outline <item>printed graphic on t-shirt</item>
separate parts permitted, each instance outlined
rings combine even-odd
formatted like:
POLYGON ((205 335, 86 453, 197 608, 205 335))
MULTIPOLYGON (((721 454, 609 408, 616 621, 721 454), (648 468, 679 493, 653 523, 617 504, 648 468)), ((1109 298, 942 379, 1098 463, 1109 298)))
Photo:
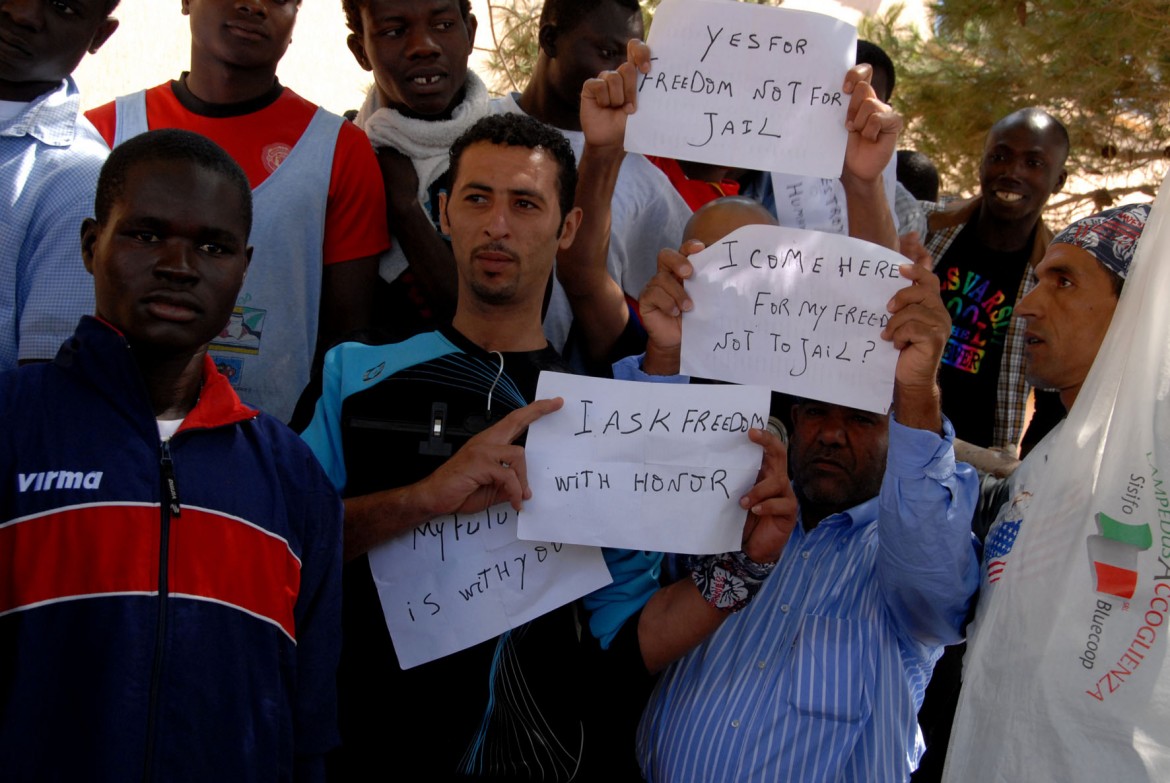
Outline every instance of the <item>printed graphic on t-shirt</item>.
POLYGON ((208 346, 213 350, 254 355, 259 354, 264 322, 267 314, 266 310, 238 305, 234 308, 227 324, 218 336, 208 346))
POLYGON ((945 270, 941 281, 943 298, 952 319, 952 333, 943 354, 942 363, 967 373, 978 374, 989 348, 999 351, 1003 345, 1013 310, 1010 297, 993 281, 973 271, 965 271, 953 266, 945 270))
POLYGON ((263 148, 261 153, 263 166, 268 173, 273 173, 281 165, 291 152, 291 148, 288 144, 282 143, 274 143, 268 145, 263 148))

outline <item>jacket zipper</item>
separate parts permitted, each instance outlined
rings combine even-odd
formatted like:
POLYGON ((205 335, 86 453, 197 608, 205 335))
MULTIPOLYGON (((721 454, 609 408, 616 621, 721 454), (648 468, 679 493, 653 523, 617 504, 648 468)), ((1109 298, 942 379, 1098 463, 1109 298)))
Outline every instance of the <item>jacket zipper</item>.
POLYGON ((157 625, 149 704, 144 774, 144 781, 151 781, 154 760, 157 713, 162 672, 166 631, 166 621, 168 605, 168 562, 171 519, 181 516, 180 498, 168 439, 161 442, 160 470, 161 480, 159 572, 158 590, 159 594, 157 625))

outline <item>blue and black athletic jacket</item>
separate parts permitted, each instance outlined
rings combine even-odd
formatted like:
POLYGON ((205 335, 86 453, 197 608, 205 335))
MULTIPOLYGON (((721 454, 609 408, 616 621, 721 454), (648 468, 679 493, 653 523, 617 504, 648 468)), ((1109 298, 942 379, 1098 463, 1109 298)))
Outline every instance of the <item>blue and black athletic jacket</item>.
POLYGON ((0 774, 4 781, 48 780, 283 781, 321 778, 324 753, 337 743, 335 673, 339 653, 341 509, 337 494, 303 441, 275 419, 244 406, 206 357, 200 400, 168 443, 162 443, 143 380, 124 337, 99 320, 85 318, 52 363, 27 366, 0 376, 0 774))

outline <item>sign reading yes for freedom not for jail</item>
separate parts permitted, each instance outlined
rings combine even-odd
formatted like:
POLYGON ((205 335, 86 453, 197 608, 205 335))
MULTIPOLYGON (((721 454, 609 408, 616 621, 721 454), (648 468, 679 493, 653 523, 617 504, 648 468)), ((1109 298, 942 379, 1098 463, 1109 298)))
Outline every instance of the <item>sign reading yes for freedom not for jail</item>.
POLYGON ((889 321, 888 302, 905 283, 900 276, 899 265, 912 263, 900 254, 875 244, 838 235, 780 227, 752 225, 741 228, 690 258, 696 271, 685 287, 695 307, 683 316, 681 370, 694 376, 767 386, 777 391, 880 413, 890 410, 897 350, 879 335, 889 321))
POLYGON ((841 175, 847 139, 844 125, 849 98, 842 90, 845 74, 855 61, 856 30, 849 24, 825 15, 746 3, 705 0, 664 0, 656 11, 648 42, 653 60, 650 73, 638 76, 638 111, 627 120, 626 150, 713 164, 834 179, 841 175))
POLYGON ((537 398, 563 397, 563 408, 530 426, 525 449, 529 483, 533 496, 525 503, 518 536, 619 548, 701 554, 739 550, 746 514, 738 502, 756 482, 763 450, 748 439, 747 430, 766 426, 769 394, 766 388, 620 381, 542 372, 537 387, 537 398))

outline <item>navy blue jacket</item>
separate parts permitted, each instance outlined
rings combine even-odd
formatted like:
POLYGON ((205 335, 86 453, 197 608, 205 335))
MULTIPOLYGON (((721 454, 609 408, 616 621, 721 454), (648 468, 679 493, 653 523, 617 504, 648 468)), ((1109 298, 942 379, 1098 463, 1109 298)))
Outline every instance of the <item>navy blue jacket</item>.
POLYGON ((308 447, 280 422, 243 405, 207 357, 200 399, 172 440, 162 445, 145 386, 124 337, 99 320, 85 318, 53 362, 0 375, 0 778, 6 781, 57 780, 276 781, 320 777, 323 753, 337 743, 335 677, 340 641, 341 503, 308 447))

